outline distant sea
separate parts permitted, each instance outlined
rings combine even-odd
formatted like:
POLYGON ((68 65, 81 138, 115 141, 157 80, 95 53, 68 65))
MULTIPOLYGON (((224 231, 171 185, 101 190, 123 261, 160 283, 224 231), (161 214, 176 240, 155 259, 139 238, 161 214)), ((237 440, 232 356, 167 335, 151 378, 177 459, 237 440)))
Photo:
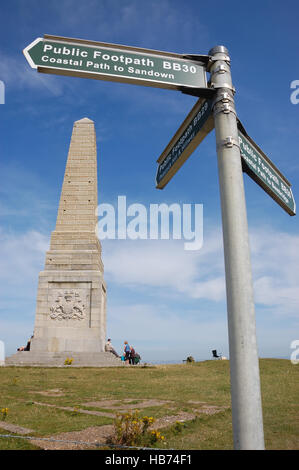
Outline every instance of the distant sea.
MULTIPOLYGON (((183 361, 182 359, 174 360, 163 360, 165 361, 159 360, 150 360, 142 359, 142 362, 147 362, 153 364, 182 364, 185 360, 183 361)), ((212 358, 201 359, 199 360, 195 358, 195 362, 202 362, 210 359, 212 358)))
MULTIPOLYGON (((166 361, 158 360, 152 360, 142 359, 143 364, 144 363, 157 364, 182 364, 183 362, 183 360, 170 360, 166 361)), ((267 357, 261 357, 261 359, 289 359, 291 358, 287 356, 271 357, 267 357)), ((209 360, 215 360, 210 357, 209 358, 201 359, 199 360, 195 358, 195 362, 203 362, 209 360)))

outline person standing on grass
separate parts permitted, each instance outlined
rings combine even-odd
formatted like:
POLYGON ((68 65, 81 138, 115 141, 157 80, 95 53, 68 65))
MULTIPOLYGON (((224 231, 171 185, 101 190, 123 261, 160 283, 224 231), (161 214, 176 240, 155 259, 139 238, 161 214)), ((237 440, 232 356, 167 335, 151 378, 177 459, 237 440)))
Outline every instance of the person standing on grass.
POLYGON ((124 346, 125 362, 127 364, 129 364, 130 358, 130 350, 131 350, 129 345, 127 341, 124 342, 124 346))

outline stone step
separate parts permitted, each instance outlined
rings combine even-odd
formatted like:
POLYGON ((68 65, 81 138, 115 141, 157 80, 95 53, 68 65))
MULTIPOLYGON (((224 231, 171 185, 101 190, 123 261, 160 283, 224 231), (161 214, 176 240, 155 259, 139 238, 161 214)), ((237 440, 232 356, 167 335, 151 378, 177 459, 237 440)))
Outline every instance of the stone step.
POLYGON ((110 353, 106 352, 94 352, 88 353, 84 352, 80 353, 77 352, 73 353, 69 351, 62 353, 33 352, 29 351, 20 351, 11 356, 6 358, 5 363, 6 366, 48 366, 59 367, 64 366, 68 367, 89 366, 94 367, 123 366, 124 362, 110 353), (73 360, 72 364, 68 366, 64 363, 67 358, 72 358, 73 360))

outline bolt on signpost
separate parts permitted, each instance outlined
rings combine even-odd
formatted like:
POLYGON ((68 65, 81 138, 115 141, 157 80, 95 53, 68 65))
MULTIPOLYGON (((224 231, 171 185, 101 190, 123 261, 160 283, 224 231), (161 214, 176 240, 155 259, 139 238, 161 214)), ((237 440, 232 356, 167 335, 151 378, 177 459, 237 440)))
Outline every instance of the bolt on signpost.
POLYGON ((233 432, 235 449, 264 449, 264 442, 259 367, 256 337, 255 315, 246 206, 242 170, 246 172, 290 215, 295 215, 296 207, 290 184, 271 161, 247 134, 236 115, 228 51, 224 46, 215 46, 208 55, 183 55, 91 41, 45 35, 43 39, 38 38, 23 50, 30 65, 40 72, 122 82, 178 90, 200 98, 199 99, 159 158, 156 179, 157 188, 163 189, 173 176, 210 131, 215 127, 222 215, 226 283, 229 341, 233 432), (211 76, 209 87, 206 81, 206 70, 211 76))

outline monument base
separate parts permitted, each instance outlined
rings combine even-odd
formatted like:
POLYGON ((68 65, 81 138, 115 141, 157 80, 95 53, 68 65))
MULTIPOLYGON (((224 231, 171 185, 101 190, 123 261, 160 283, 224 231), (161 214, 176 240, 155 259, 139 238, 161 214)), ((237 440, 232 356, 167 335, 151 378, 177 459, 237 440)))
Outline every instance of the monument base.
POLYGON ((40 272, 39 278, 34 337, 31 341, 30 351, 37 354, 44 353, 64 353, 70 351, 80 353, 97 353, 104 352, 106 331, 106 289, 102 272, 91 270, 65 271, 49 270, 40 272))
POLYGON ((67 367, 71 368, 76 367, 120 367, 124 365, 124 361, 118 358, 109 352, 74 352, 70 351, 60 352, 44 352, 24 351, 20 351, 5 359, 5 366, 18 366, 41 367, 67 367), (67 359, 73 359, 71 365, 64 364, 67 359))

